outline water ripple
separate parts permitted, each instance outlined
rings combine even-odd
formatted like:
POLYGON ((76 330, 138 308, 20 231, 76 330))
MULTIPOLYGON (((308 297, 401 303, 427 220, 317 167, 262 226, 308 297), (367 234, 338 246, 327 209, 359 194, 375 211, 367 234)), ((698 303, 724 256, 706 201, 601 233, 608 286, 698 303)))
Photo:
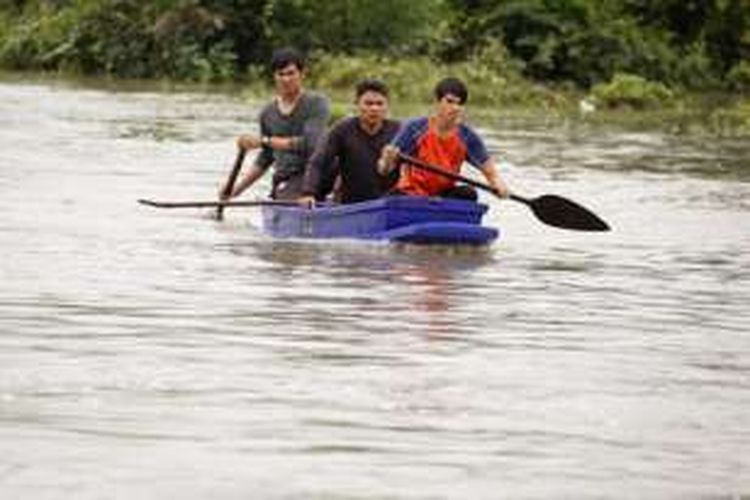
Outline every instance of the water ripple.
MULTIPOLYGON (((136 205, 136 198, 210 199, 232 165, 235 134, 252 128, 257 106, 230 95, 77 87, 73 85, 0 81, 0 247, 0 432, 5 447, 0 463, 0 490, 8 497, 124 497, 245 498, 248 491, 261 498, 484 498, 609 497, 623 490, 636 497, 738 498, 748 492, 750 408, 750 311, 747 145, 730 139, 707 142, 646 131, 635 133, 586 125, 557 128, 552 122, 503 122, 488 132, 491 148, 508 160, 503 173, 520 193, 558 193, 589 206, 614 225, 610 234, 564 232, 541 225, 524 205, 488 198, 488 223, 503 229, 499 243, 481 250, 340 242, 280 241, 261 235, 257 210, 229 210, 222 224, 197 211, 161 212, 136 205)), ((266 178, 254 194, 268 191, 266 178)))

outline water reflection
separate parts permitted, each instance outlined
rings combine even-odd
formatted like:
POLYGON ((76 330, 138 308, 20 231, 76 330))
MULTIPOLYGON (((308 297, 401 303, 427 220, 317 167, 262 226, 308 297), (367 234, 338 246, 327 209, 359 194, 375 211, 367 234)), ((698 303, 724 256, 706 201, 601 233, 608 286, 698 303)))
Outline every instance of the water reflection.
POLYGON ((716 137, 708 138, 703 135, 678 135, 653 130, 633 132, 611 124, 592 125, 585 122, 567 121, 543 125, 537 120, 527 120, 514 127, 500 121, 497 129, 486 131, 490 145, 500 157, 509 160, 512 164, 524 166, 543 166, 548 170, 544 174, 562 177, 580 174, 583 168, 598 172, 607 171, 688 176, 703 179, 720 179, 747 182, 750 178, 750 142, 746 138, 716 137))
POLYGON ((267 269, 289 283, 290 288, 278 290, 278 296, 272 300, 294 305, 295 309, 311 306, 328 321, 342 321, 342 316, 329 317, 326 312, 353 305, 358 320, 365 319, 369 330, 374 326, 370 323, 381 314, 384 327, 397 311, 400 318, 407 318, 408 328, 422 328, 427 335, 438 337, 458 336, 469 330, 455 313, 455 308, 472 295, 472 289, 482 284, 478 281, 483 269, 497 264, 493 249, 486 247, 444 247, 338 241, 312 242, 267 239, 250 245, 244 244, 231 247, 231 251, 268 264, 267 269))

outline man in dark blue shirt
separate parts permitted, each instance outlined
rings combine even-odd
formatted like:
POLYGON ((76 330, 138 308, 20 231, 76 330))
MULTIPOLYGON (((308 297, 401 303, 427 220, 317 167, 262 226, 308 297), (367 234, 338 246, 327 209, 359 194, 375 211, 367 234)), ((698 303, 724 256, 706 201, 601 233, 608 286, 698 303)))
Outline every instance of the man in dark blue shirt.
POLYGON ((399 129, 399 122, 388 119, 388 88, 382 81, 367 78, 356 85, 356 104, 359 116, 345 118, 336 123, 320 143, 308 162, 300 201, 304 203, 324 199, 333 188, 334 179, 339 178, 336 189, 337 198, 343 203, 352 203, 380 197, 388 191, 398 178, 398 171, 389 177, 382 177, 377 170, 377 161, 380 157, 382 148, 390 142, 399 129))

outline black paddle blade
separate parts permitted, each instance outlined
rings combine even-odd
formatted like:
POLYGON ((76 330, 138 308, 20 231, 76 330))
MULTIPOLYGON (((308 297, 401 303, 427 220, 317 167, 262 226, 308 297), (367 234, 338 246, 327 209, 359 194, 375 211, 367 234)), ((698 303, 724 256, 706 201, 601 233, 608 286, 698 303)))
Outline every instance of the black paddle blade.
POLYGON ((530 207, 539 220, 551 226, 568 229, 584 231, 609 231, 610 228, 608 224, 591 211, 572 201, 556 195, 544 195, 527 201, 530 207))

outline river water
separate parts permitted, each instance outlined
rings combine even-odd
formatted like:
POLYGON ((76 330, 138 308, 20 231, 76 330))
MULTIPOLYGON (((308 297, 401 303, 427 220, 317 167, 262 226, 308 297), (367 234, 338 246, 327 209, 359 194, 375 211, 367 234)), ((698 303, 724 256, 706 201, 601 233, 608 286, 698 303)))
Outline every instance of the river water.
MULTIPOLYGON (((233 163, 235 135, 254 130, 257 105, 232 92, 162 91, 105 84, 96 85, 6 76, 0 83, 0 488, 1 498, 558 498, 749 498, 750 486, 750 141, 670 134, 502 115, 483 129, 491 149, 507 160, 502 174, 519 194, 557 193, 586 205, 613 225, 610 234, 576 233, 542 226, 522 204, 484 198, 491 208, 485 222, 501 228, 502 238, 486 250, 437 249, 343 242, 276 241, 260 233, 257 209, 231 209, 221 224, 199 210, 160 210, 137 205, 137 198, 211 200, 233 163)), ((246 197, 263 197, 269 185, 266 179, 246 197)))

